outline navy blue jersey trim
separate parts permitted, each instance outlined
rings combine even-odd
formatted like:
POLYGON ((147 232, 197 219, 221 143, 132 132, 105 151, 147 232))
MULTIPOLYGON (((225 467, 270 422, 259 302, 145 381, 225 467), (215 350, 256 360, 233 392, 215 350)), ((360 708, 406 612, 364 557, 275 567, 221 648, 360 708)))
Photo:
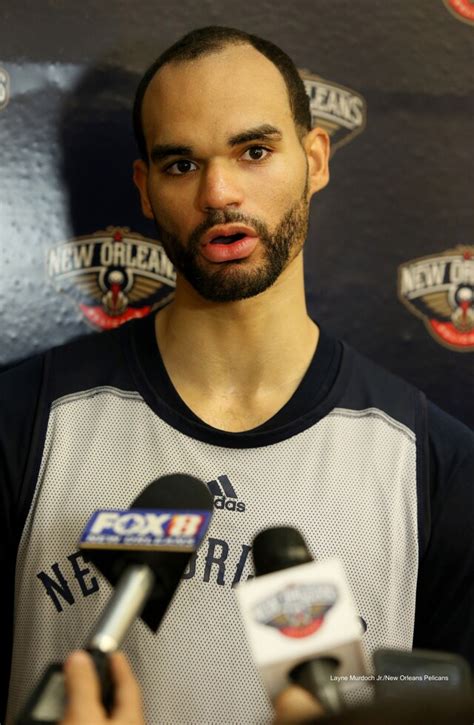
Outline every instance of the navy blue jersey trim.
POLYGON ((415 422, 412 403, 412 396, 416 389, 410 384, 396 375, 384 369, 343 342, 345 356, 351 356, 354 384, 350 383, 339 406, 357 411, 372 407, 380 410, 415 433, 415 422))
POLYGON ((2 592, 2 611, 4 624, 9 623, 4 628, 1 651, 0 700, 0 722, 4 721, 7 702, 10 676, 13 641, 14 589, 17 554, 24 526, 30 509, 36 486, 43 453, 49 413, 49 402, 47 398, 47 382, 49 375, 48 353, 26 361, 27 365, 41 365, 37 398, 27 400, 31 407, 31 434, 28 447, 24 447, 26 462, 23 473, 12 496, 16 493, 15 502, 12 499, 10 508, 12 512, 10 540, 7 545, 5 583, 2 592))
POLYGON ((430 474, 431 534, 418 573, 414 642, 415 647, 457 652, 463 656, 474 666, 474 455, 474 436, 468 428, 429 402, 427 408, 429 438, 430 474))
MULTIPOLYGON (((196 419, 189 419, 179 411, 177 411, 158 395, 149 378, 138 350, 137 340, 134 334, 134 326, 130 325, 126 335, 122 337, 123 354, 126 358, 137 389, 149 407, 157 413, 163 420, 176 429, 192 438, 216 446, 239 449, 264 447, 275 444, 301 433, 326 416, 336 406, 348 383, 352 368, 342 353, 340 369, 335 381, 324 400, 296 419, 268 430, 259 428, 237 433, 222 431, 211 427, 196 419)), ((324 382, 320 384, 324 387, 324 382)))
POLYGON ((420 391, 414 390, 416 441, 416 467, 417 489, 417 510, 418 532, 419 565, 422 560, 429 543, 431 532, 430 476, 429 446, 427 404, 425 395, 420 391))
POLYGON ((20 491, 19 500, 16 547, 18 548, 25 524, 32 502, 38 480, 39 472, 43 455, 51 404, 49 396, 49 382, 51 378, 51 351, 43 355, 43 366, 41 383, 36 408, 35 417, 28 458, 20 491))
MULTIPOLYGON (((312 359, 297 389, 288 401, 268 420, 252 429, 254 433, 274 429, 293 422, 313 409, 325 398, 337 377, 342 353, 342 344, 320 330, 319 342, 312 359)), ((162 400, 176 413, 190 421, 194 421, 207 427, 211 432, 215 429, 203 421, 188 407, 174 387, 166 369, 156 340, 155 325, 155 316, 151 315, 135 324, 133 334, 136 340, 136 351, 150 386, 154 389, 156 396, 162 400)), ((235 432, 232 434, 238 437, 242 433, 235 432)))

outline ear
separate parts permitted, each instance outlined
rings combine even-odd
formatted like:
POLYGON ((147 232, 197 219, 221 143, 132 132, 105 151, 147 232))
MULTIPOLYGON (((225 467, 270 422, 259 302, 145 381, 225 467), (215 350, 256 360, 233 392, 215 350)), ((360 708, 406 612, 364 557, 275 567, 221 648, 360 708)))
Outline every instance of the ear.
POLYGON ((133 180, 139 191, 140 195, 142 211, 145 217, 152 219, 154 218, 153 211, 150 202, 148 192, 148 180, 149 168, 147 165, 142 159, 134 160, 133 167, 133 180))
POLYGON ((303 141, 303 145, 305 150, 308 161, 309 177, 309 197, 326 186, 329 180, 329 165, 330 143, 329 137, 326 131, 319 127, 314 127, 306 136, 303 141))

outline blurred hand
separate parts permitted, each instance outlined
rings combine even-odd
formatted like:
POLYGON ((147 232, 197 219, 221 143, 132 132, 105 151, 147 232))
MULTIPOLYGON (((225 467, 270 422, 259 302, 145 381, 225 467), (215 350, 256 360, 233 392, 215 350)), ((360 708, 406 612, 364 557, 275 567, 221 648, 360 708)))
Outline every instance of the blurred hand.
POLYGON ((64 668, 67 697, 67 707, 60 725, 146 725, 142 713, 141 696, 139 686, 123 653, 115 652, 110 655, 110 661, 111 673, 115 687, 115 701, 112 713, 108 715, 101 703, 100 687, 93 662, 87 653, 83 651, 72 652, 65 663, 64 668))
POLYGON ((274 703, 276 713, 274 725, 282 725, 286 723, 297 723, 304 722, 309 719, 314 719, 325 714, 320 704, 304 689, 296 685, 291 685, 280 693, 274 703))

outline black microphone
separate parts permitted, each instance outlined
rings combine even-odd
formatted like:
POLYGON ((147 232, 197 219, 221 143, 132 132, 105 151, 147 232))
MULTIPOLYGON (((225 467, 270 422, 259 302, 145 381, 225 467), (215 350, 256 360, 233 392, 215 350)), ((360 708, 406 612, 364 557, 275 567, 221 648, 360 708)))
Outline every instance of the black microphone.
POLYGON ((292 527, 276 527, 261 531, 253 541, 253 557, 257 579, 239 585, 237 592, 253 655, 271 697, 275 696, 290 680, 302 686, 318 699, 327 712, 338 712, 344 707, 338 683, 342 676, 360 676, 367 670, 361 644, 361 629, 352 595, 340 560, 314 561, 301 534, 292 527))
MULTIPOLYGON (((158 479, 149 484, 134 501, 129 510, 107 509, 96 511, 87 524, 82 535, 79 547, 114 587, 114 592, 89 637, 85 648, 93 658, 101 684, 102 702, 109 712, 115 699, 108 664, 108 654, 118 649, 134 620, 139 615, 152 631, 156 632, 176 590, 191 556, 199 546, 209 526, 213 509, 213 498, 205 484, 196 478, 183 474, 172 474, 158 479)), ((55 723, 62 718, 66 702, 62 665, 54 664, 47 669, 17 721, 17 725, 43 725, 55 723)))

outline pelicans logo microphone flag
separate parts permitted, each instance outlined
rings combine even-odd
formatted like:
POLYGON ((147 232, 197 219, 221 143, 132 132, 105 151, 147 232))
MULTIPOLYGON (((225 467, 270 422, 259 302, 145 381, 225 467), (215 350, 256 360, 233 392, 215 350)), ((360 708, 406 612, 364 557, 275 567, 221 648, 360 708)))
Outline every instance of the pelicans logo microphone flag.
POLYGON ((323 623, 325 615, 337 601, 337 589, 331 583, 321 583, 313 584, 292 584, 287 586, 273 595, 262 600, 255 606, 253 611, 256 621, 275 628, 284 636, 296 638, 306 637, 317 631, 323 623))
POLYGON ((337 674, 358 677, 366 673, 367 667, 361 641, 362 633, 355 603, 341 561, 336 560, 313 561, 263 575, 239 584, 236 591, 240 609, 253 657, 270 697, 276 696, 289 682, 289 674, 298 664, 318 657, 331 657, 339 662, 337 674))

